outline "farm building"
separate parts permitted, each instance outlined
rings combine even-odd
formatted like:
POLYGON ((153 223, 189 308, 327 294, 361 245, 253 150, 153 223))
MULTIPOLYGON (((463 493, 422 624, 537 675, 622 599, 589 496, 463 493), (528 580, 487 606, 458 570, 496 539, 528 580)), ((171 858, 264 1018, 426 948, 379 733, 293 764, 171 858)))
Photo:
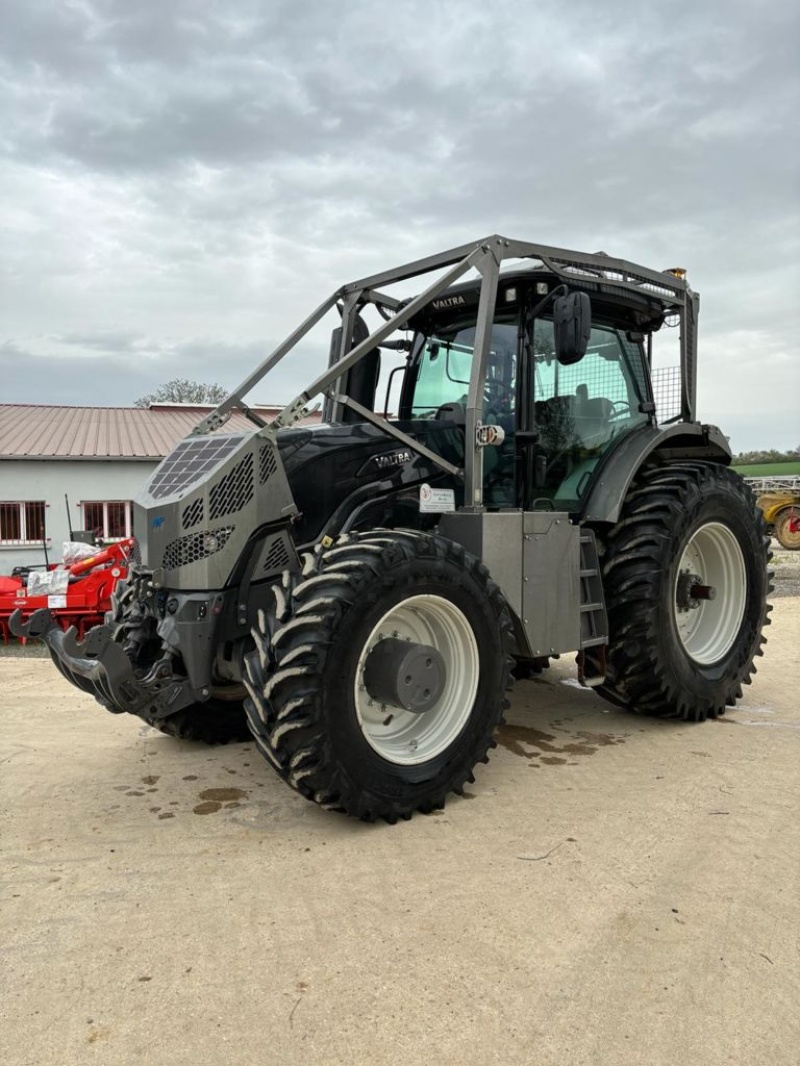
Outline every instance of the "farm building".
MULTIPOLYGON (((70 540, 70 530, 90 530, 98 539, 111 540, 132 535, 132 499, 165 455, 213 408, 183 404, 155 404, 147 408, 69 407, 42 405, 0 405, 0 574, 10 574, 15 567, 42 564, 46 549, 50 562, 60 560, 63 541, 70 540)), ((225 428, 235 430, 254 428, 241 413, 234 412, 225 428)), ((267 422, 279 411, 280 407, 253 407, 254 412, 267 422)))

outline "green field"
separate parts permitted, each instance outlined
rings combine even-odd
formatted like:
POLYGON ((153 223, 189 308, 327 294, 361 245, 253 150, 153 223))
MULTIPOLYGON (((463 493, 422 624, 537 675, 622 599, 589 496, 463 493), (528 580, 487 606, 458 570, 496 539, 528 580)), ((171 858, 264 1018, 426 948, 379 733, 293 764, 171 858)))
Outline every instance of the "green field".
POLYGON ((745 477, 772 477, 795 476, 800 475, 800 460, 795 462, 763 463, 747 465, 736 465, 731 468, 745 477))

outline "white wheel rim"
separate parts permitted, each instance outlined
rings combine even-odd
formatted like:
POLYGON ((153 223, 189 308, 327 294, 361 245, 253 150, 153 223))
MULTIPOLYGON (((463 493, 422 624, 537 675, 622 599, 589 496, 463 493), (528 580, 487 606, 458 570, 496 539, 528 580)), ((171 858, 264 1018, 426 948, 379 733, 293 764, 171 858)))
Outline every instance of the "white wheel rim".
POLYGON ((701 527, 693 535, 683 551, 679 564, 672 596, 677 634, 685 650, 692 659, 702 665, 709 665, 724 658, 736 641, 745 613, 747 590, 746 572, 743 553, 732 531, 722 523, 712 522, 701 527), (679 602, 679 584, 682 573, 699 576, 701 584, 713 587, 717 593, 713 600, 700 600, 697 606, 681 610, 679 602))
POLYGON ((436 757, 453 742, 469 719, 476 696, 479 677, 478 646, 471 626, 463 613, 451 601, 435 595, 419 595, 404 600, 383 615, 366 640, 358 662, 355 684, 355 705, 359 723, 365 739, 382 758, 399 765, 417 765, 436 757), (434 647, 443 658, 446 674, 444 688, 440 697, 428 711, 417 713, 372 699, 364 684, 364 671, 369 654, 380 640, 392 637, 434 647))

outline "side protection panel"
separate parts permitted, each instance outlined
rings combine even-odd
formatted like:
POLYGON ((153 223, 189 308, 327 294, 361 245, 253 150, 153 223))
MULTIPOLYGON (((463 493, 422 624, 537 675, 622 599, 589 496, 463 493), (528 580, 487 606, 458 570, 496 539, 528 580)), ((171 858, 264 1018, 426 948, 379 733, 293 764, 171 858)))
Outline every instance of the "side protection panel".
POLYGON ((484 562, 515 615, 522 619, 522 595, 523 513, 518 511, 496 513, 460 512, 443 514, 439 523, 439 534, 465 547, 467 551, 484 562))
POLYGON ((581 646, 580 621, 580 527, 571 524, 565 512, 524 512, 523 521, 523 624, 533 656, 542 656, 576 650, 581 646))
POLYGON ((524 634, 528 647, 519 651, 540 656, 580 649, 580 528, 571 524, 567 513, 510 511, 494 513, 459 512, 443 515, 439 525, 440 534, 460 544, 486 564, 516 617, 519 628, 524 634))
POLYGON ((732 457, 728 440, 717 427, 695 423, 680 423, 664 427, 646 426, 630 434, 611 452, 601 468, 599 478, 591 488, 582 512, 582 520, 589 522, 616 522, 629 487, 645 459, 656 450, 663 451, 666 458, 677 459, 684 458, 703 459, 727 465, 732 457))

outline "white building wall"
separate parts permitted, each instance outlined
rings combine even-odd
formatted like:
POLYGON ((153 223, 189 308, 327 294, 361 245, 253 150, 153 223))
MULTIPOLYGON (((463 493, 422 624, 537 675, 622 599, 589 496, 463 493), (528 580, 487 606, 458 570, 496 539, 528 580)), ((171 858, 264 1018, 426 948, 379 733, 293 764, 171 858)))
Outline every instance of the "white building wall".
MULTIPOLYGON (((72 530, 84 528, 81 501, 131 501, 158 465, 158 461, 136 461, 120 459, 102 460, 0 460, 0 502, 19 502, 44 500, 46 504, 45 518, 48 553, 51 562, 60 561, 63 542, 70 540, 65 499, 65 493, 69 500, 72 530)), ((0 546, 0 574, 10 574, 13 567, 43 563, 44 555, 41 545, 17 546, 0 546)))

